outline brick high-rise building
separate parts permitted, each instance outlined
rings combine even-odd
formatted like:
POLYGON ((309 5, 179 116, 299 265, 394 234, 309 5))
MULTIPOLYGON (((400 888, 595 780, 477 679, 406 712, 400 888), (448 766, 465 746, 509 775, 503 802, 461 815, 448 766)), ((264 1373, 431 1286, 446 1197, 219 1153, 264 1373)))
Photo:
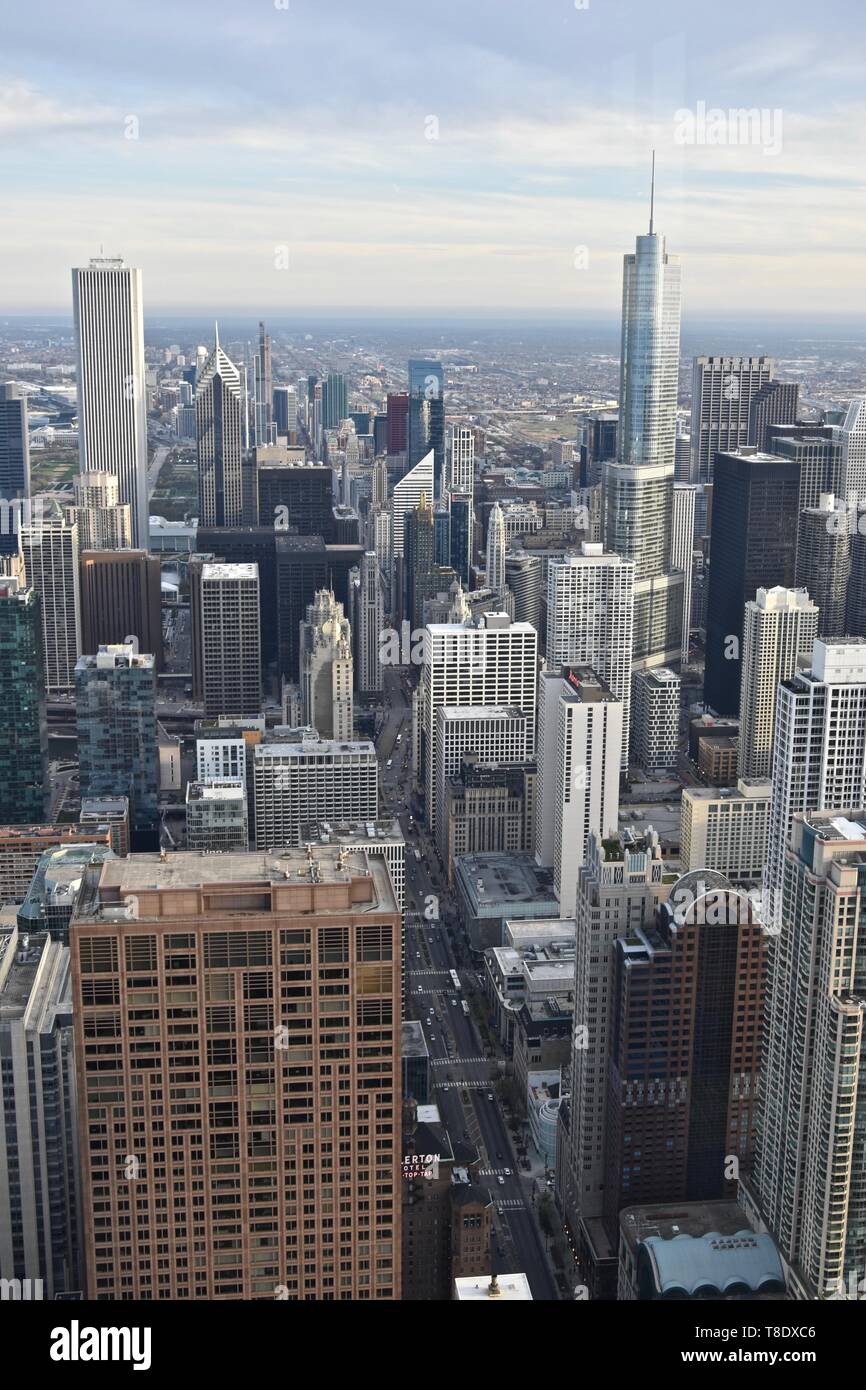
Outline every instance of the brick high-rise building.
POLYGON ((132 856, 88 869, 70 929, 88 1297, 102 1299, 394 1300, 400 1297, 400 1059, 401 917, 384 861, 330 845, 272 855, 175 853, 132 856))
POLYGON ((123 643, 130 636, 137 637, 140 651, 153 653, 158 671, 164 666, 161 611, 161 567, 159 557, 144 550, 114 550, 82 551, 80 559, 80 576, 82 647, 85 654, 95 653, 101 645, 123 643))

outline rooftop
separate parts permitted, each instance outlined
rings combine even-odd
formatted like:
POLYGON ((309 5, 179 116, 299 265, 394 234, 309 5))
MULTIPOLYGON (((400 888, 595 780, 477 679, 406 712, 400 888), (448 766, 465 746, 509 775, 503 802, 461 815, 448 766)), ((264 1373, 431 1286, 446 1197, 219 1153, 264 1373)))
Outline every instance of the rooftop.
POLYGON ((231 580, 236 581, 240 580, 259 579, 258 563, 209 563, 202 566, 201 573, 202 581, 231 580))

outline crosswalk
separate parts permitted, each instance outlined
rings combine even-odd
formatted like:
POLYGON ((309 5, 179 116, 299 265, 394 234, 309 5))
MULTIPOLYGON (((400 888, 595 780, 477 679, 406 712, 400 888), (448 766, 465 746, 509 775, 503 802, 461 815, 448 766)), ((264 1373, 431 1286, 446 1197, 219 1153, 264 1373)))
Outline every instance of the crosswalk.
POLYGON ((409 966, 406 972, 411 976, 439 976, 445 978, 450 978, 450 972, 446 970, 429 968, 417 968, 409 966))
POLYGON ((507 1209, 512 1210, 522 1208, 526 1205, 522 1198, 496 1198, 497 1205, 500 1210, 507 1209))
POLYGON ((444 1066, 448 1065, 458 1067, 464 1065, 476 1065, 482 1063, 489 1063, 489 1059, 483 1056, 465 1057, 460 1057, 436 1058, 431 1060, 432 1066, 444 1066))
POLYGON ((489 1169, 479 1170, 478 1177, 483 1178, 506 1176, 511 1176, 511 1170, 504 1168, 493 1168, 489 1169))
POLYGON ((467 1079, 462 1081, 443 1082, 435 1081, 434 1084, 437 1090, 447 1091, 451 1089, 460 1090, 470 1088, 474 1088, 482 1090, 489 1090, 489 1081, 479 1080, 467 1079))

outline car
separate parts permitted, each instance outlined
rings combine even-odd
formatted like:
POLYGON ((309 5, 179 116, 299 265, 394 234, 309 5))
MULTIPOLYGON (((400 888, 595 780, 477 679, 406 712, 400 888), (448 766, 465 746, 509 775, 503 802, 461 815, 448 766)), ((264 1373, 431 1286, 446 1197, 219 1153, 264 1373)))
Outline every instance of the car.
POLYGON ((430 1040, 431 1042, 436 1040, 435 1034, 431 1032, 430 1035, 430 1040))
POLYGON ((510 1168, 506 1167, 503 1171, 505 1176, 508 1177, 512 1176, 510 1168))
POLYGON ((504 1177, 500 1175, 497 1180, 500 1185, 504 1185, 505 1181, 504 1177))
POLYGON ((490 1103, 491 1102, 495 1099, 492 1092, 488 1092, 487 1095, 487 1099, 490 1103))
POLYGON ((387 768, 391 768, 393 763, 393 759, 389 759, 386 764, 387 768))
POLYGON ((457 1007, 457 1002, 456 998, 450 998, 450 1003, 452 1007, 457 1007))

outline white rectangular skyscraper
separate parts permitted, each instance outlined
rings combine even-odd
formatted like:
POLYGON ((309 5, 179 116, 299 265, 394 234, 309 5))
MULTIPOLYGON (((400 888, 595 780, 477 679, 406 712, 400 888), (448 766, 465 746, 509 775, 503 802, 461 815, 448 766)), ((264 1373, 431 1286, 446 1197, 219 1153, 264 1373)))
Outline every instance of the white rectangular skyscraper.
POLYGON ((120 503, 130 505, 134 548, 149 548, 149 519, 147 477, 146 371, 144 350, 141 270, 125 266, 121 258, 92 258, 89 267, 73 269, 73 308, 76 339, 80 472, 110 472, 117 477, 120 503))

